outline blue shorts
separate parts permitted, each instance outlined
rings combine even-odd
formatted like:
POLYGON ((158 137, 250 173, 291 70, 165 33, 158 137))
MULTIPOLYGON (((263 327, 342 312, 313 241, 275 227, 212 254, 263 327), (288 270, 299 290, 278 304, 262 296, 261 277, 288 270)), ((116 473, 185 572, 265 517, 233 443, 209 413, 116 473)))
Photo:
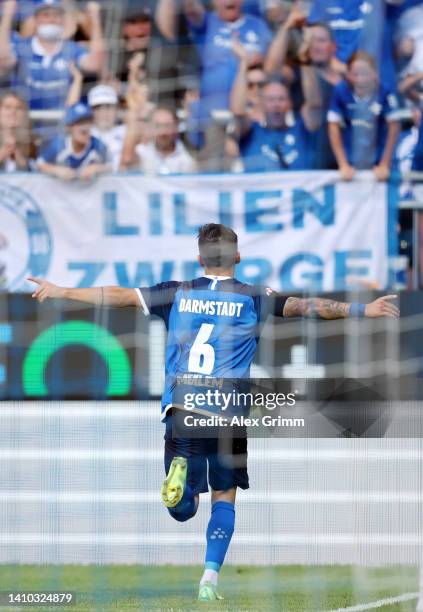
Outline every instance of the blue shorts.
POLYGON ((247 467, 247 437, 221 441, 216 438, 172 438, 172 417, 170 413, 165 420, 166 425, 164 462, 166 475, 168 473, 172 459, 176 456, 186 457, 188 461, 187 481, 194 494, 208 492, 208 484, 215 491, 224 491, 236 486, 242 489, 249 489, 249 481, 247 467), (229 443, 229 448, 225 445, 229 443))

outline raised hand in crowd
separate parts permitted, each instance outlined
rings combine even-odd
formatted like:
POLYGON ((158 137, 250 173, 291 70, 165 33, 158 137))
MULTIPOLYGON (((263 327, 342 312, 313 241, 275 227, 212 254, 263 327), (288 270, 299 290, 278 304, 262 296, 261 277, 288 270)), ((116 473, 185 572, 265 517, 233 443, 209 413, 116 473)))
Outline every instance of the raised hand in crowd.
POLYGON ((247 48, 240 42, 239 37, 240 36, 234 35, 232 39, 232 49, 234 53, 238 58, 240 62, 244 62, 248 65, 250 57, 247 48))
POLYGON ((69 89, 68 94, 66 101, 66 107, 72 106, 78 102, 81 98, 84 76, 81 70, 77 66, 74 62, 70 62, 69 68, 72 78, 71 85, 69 89))

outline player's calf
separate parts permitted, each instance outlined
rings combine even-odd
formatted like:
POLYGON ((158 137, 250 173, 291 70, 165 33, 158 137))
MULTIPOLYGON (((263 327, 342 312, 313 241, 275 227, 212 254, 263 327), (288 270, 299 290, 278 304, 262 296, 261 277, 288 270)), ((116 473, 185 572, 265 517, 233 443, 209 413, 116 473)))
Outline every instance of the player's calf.
POLYGON ((198 496, 195 496, 186 481, 187 477, 187 459, 184 457, 174 457, 172 461, 166 478, 163 483, 161 491, 162 499, 170 514, 175 520, 182 522, 186 521, 193 517, 196 513, 198 505, 198 496))
POLYGON ((206 535, 207 539, 207 546, 204 572, 200 583, 199 600, 221 599, 216 590, 218 580, 219 572, 223 563, 234 531, 235 521, 235 487, 225 492, 213 492, 213 499, 211 515, 206 535))

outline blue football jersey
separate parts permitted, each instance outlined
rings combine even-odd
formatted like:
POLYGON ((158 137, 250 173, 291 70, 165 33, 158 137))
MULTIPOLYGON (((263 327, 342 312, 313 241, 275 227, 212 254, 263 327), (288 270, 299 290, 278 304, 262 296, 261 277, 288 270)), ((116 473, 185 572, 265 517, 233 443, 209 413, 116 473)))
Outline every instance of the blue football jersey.
POLYGON ((274 129, 263 126, 256 122, 252 123, 251 128, 240 140, 240 150, 245 172, 255 172, 308 169, 313 167, 310 133, 306 129, 301 116, 297 115, 292 123, 284 129, 274 129))
POLYGON ((359 42, 365 23, 367 12, 367 8, 372 9, 371 3, 361 2, 357 0, 315 0, 311 9, 308 19, 308 23, 311 24, 322 22, 328 24, 334 36, 336 44, 336 55, 342 62, 347 62, 353 52, 359 48, 359 42))
POLYGON ((92 135, 90 141, 86 149, 79 154, 75 153, 72 146, 71 140, 69 136, 57 136, 46 144, 42 150, 37 162, 42 163, 47 163, 67 166, 75 170, 93 164, 104 164, 110 162, 110 155, 106 146, 100 140, 92 135))
POLYGON ((15 37, 12 41, 12 49, 17 61, 16 67, 12 79, 12 87, 16 90, 27 100, 31 110, 59 109, 64 108, 69 87, 72 81, 72 77, 69 64, 74 63, 81 69, 81 59, 89 52, 81 45, 72 41, 65 41, 60 45, 56 54, 52 56, 46 56, 36 37, 28 38, 19 38, 15 37))
POLYGON ((166 282, 147 288, 136 289, 145 314, 157 315, 164 320, 168 331, 165 372, 165 387, 162 399, 162 415, 171 407, 173 387, 177 378, 188 374, 224 378, 245 378, 249 376, 250 368, 258 343, 260 323, 264 322, 268 314, 282 316, 285 298, 267 288, 245 284, 231 278, 205 276, 188 282, 166 282))
POLYGON ((328 122, 339 123, 343 130, 343 142, 349 162, 359 169, 368 169, 380 161, 385 145, 387 133, 387 122, 400 119, 399 103, 395 92, 390 92, 381 87, 370 98, 360 99, 356 97, 348 82, 344 80, 337 84, 334 89, 330 107, 327 117, 328 122))
POLYGON ((259 53, 264 57, 272 41, 272 34, 264 19, 247 14, 232 23, 223 21, 214 12, 206 12, 203 23, 199 26, 190 25, 194 41, 197 45, 202 62, 202 71, 200 91, 201 99, 201 116, 207 116, 212 109, 227 109, 229 105, 229 99, 232 86, 238 70, 239 61, 232 49, 232 41, 235 35, 250 54, 259 53))

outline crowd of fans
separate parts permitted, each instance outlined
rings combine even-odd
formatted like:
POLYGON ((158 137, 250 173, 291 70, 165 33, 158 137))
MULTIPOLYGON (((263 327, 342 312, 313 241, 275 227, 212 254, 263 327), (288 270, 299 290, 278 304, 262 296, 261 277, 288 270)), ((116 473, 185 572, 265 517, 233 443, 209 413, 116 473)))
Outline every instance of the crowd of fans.
POLYGON ((156 174, 216 171, 246 171, 339 169, 343 180, 352 180, 356 170, 371 169, 378 180, 386 180, 393 171, 423 170, 423 138, 420 130, 423 95, 423 0, 316 0, 312 1, 256 0, 112 0, 80 2, 75 0, 4 0, 0 6, 0 83, 3 93, 0 102, 0 163, 2 171, 37 170, 64 180, 91 179, 104 172, 134 170, 156 174))

